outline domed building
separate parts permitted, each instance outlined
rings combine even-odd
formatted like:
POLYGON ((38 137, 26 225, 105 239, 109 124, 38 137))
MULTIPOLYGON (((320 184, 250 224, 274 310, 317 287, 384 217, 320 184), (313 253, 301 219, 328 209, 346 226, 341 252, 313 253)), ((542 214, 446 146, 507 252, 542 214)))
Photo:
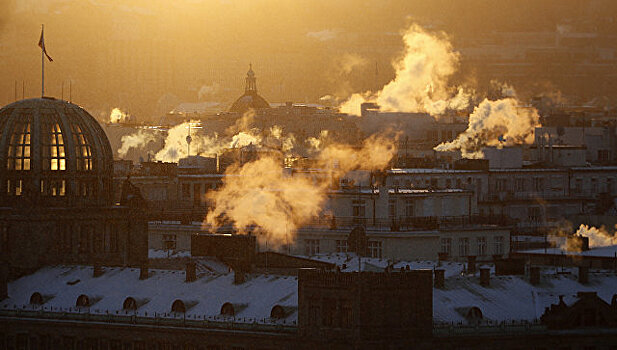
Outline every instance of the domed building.
POLYGON ((262 97, 257 93, 256 80, 255 74, 252 68, 251 64, 247 73, 245 89, 245 93, 234 102, 230 108, 230 112, 243 113, 250 109, 257 109, 270 108, 269 103, 262 97))
POLYGON ((147 260, 147 222, 137 209, 113 204, 113 155, 109 141, 100 125, 91 115, 79 106, 52 98, 44 97, 17 101, 0 109, 0 217, 0 252, 16 273, 32 270, 44 265, 62 263, 100 263, 110 265, 139 265, 147 260))

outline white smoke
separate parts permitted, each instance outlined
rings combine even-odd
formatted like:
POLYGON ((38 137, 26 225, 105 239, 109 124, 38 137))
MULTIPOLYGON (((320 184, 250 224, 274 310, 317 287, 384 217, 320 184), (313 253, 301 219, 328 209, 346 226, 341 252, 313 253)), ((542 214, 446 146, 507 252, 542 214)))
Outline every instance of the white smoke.
POLYGON ((112 123, 118 123, 127 121, 128 116, 127 115, 127 114, 122 111, 118 108, 113 108, 110 114, 109 118, 109 122, 112 123))
POLYGON ((121 157, 125 157, 130 149, 138 149, 146 147, 148 143, 156 141, 155 135, 151 132, 141 129, 136 133, 122 136, 121 141, 121 146, 118 150, 118 155, 121 157))
POLYGON ((617 237, 613 234, 609 234, 604 227, 597 228, 595 227, 582 224, 578 229, 575 235, 587 237, 589 238, 589 247, 591 248, 604 247, 608 246, 617 245, 617 237))
POLYGON ((444 34, 430 34, 418 25, 412 24, 403 35, 405 50, 403 58, 393 64, 396 72, 395 78, 383 87, 381 91, 375 93, 367 92, 360 94, 353 94, 340 108, 341 112, 360 115, 360 105, 365 102, 375 102, 380 105, 381 109, 387 111, 414 112, 425 112, 435 115, 442 114, 448 109, 462 109, 468 106, 470 95, 459 87, 452 89, 447 84, 449 78, 456 70, 459 60, 459 54, 453 51, 450 43, 444 34))
POLYGON ((443 143, 435 147, 435 151, 445 151, 460 150, 464 158, 483 158, 481 149, 486 146, 498 146, 503 145, 507 146, 533 142, 533 132, 536 126, 540 126, 537 111, 532 108, 521 108, 516 100, 512 98, 508 98, 495 101, 486 99, 477 106, 469 117, 468 127, 463 133, 459 134, 455 140, 443 143))

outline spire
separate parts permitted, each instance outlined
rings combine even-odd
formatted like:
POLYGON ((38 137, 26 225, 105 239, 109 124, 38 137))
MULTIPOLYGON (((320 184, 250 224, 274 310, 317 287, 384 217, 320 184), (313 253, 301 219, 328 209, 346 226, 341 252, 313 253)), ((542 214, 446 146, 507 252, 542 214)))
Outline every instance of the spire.
POLYGON ((247 73, 245 89, 245 93, 249 92, 253 92, 255 93, 257 92, 256 83, 256 79, 254 71, 252 69, 252 64, 249 64, 249 70, 247 73))

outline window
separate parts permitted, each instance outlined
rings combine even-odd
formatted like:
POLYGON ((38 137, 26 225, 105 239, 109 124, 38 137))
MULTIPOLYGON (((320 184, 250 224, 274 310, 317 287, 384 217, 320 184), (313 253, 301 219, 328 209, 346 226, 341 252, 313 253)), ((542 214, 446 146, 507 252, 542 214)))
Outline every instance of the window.
POLYGON ((200 206, 201 204, 201 184, 199 183, 197 183, 193 185, 193 201, 194 206, 200 206))
POLYGON ((190 184, 185 184, 187 183, 183 184, 182 185, 182 197, 185 199, 189 199, 190 197, 190 184))
POLYGON ((541 212, 540 207, 528 207, 528 215, 529 221, 534 222, 536 223, 541 221, 541 212))
POLYGON ((392 219, 396 217, 397 215, 397 211, 396 200, 389 200, 389 208, 388 212, 389 214, 389 218, 392 219))
POLYGON ((487 255, 487 246, 486 237, 478 237, 477 240, 477 254, 478 256, 482 256, 487 255))
POLYGON ((459 256, 461 257, 465 257, 469 255, 469 238, 465 238, 467 237, 463 238, 460 238, 459 241, 459 256))
POLYGON ((363 200, 353 200, 352 203, 352 215, 353 217, 364 218, 365 216, 365 201, 363 200))
POLYGON ((577 193, 582 193, 583 182, 582 178, 576 178, 575 183, 574 191, 577 193))
POLYGON ((31 130, 30 123, 26 120, 22 121, 19 121, 15 126, 10 140, 7 164, 7 170, 30 170, 31 153, 30 155, 31 147, 31 130))
POLYGON ((48 139, 44 139, 43 148, 44 148, 43 167, 44 170, 49 170, 56 171, 61 170, 66 170, 66 158, 63 134, 59 124, 55 123, 53 124, 47 124, 46 128, 50 131, 48 139))
POLYGON ((525 180, 523 179, 516 179, 515 182, 515 189, 517 192, 521 192, 525 191, 525 180))
POLYGON ((347 253, 349 245, 348 244, 348 240, 336 240, 336 252, 339 253, 347 253))
POLYGON ((315 239, 309 239, 305 240, 305 255, 310 256, 314 255, 319 254, 320 250, 319 247, 319 240, 315 239))
POLYGON ((507 189, 507 185, 508 179, 497 179, 496 186, 496 190, 499 191, 504 191, 507 189))
POLYGON ((440 252, 443 253, 447 253, 449 256, 451 253, 451 247, 452 239, 450 238, 442 238, 441 241, 441 247, 440 252))
POLYGON ((351 305, 347 302, 343 302, 341 306, 341 327, 344 328, 351 328, 353 325, 353 313, 351 305))
POLYGON ((333 326, 334 324, 334 318, 336 310, 336 300, 327 298, 323 300, 322 324, 322 325, 327 326, 333 326))
POLYGON ((610 160, 610 151, 608 150, 598 150, 598 161, 602 162, 606 162, 610 160))
POLYGON ((498 237, 494 237, 494 253, 499 255, 503 254, 504 250, 504 240, 502 236, 496 236, 498 237))
POLYGON ((382 242, 378 241, 368 241, 367 245, 368 255, 372 258, 381 258, 382 256, 382 242))
POLYGON ((163 249, 168 250, 175 250, 176 248, 176 235, 174 234, 163 234, 162 237, 162 241, 163 249))
POLYGON ((534 179, 533 177, 534 191, 539 192, 540 192, 544 191, 544 178, 539 177, 535 177, 534 179))
POLYGON ((77 170, 85 171, 92 170, 93 168, 92 154, 90 145, 87 141, 86 136, 83 132, 81 128, 78 124, 71 124, 75 148, 77 163, 77 170))
POLYGON ((414 200, 410 199, 407 199, 405 203, 406 204, 405 209, 405 213, 406 217, 413 217, 415 213, 415 209, 414 200))

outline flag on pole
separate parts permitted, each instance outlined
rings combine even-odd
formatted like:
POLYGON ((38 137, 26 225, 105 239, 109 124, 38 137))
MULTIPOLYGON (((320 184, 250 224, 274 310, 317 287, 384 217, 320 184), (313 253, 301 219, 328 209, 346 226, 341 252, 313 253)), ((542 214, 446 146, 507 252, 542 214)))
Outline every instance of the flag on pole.
POLYGON ((50 62, 54 61, 53 60, 48 54, 45 47, 44 38, 44 29, 42 28, 40 39, 38 45, 42 50, 45 55, 50 62))

